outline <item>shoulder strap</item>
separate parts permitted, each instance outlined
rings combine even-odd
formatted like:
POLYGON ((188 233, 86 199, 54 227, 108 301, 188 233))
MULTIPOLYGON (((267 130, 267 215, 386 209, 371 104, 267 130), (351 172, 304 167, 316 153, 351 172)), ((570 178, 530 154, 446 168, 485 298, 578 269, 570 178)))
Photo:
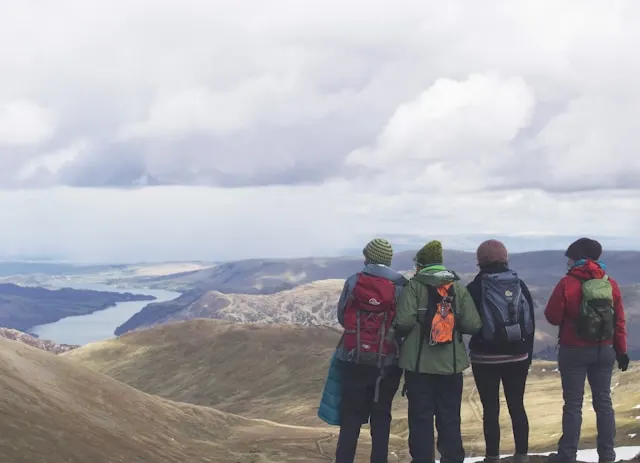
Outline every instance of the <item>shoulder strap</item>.
POLYGON ((415 372, 419 373, 420 362, 426 335, 431 329, 432 320, 437 308, 437 303, 436 299, 439 295, 435 287, 429 285, 425 285, 427 289, 427 309, 423 320, 419 321, 419 325, 420 331, 418 352, 415 367, 415 372))

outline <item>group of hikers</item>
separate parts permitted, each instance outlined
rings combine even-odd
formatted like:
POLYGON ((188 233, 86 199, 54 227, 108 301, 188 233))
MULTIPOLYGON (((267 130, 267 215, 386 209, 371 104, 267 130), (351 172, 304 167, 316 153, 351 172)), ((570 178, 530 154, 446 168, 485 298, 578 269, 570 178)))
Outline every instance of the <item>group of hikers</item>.
MULTIPOLYGON (((476 250, 479 273, 467 286, 463 285, 455 271, 445 266, 441 242, 428 242, 414 257, 415 275, 409 279, 391 268, 393 249, 387 240, 375 238, 363 248, 365 262, 363 270, 347 279, 338 304, 338 321, 345 329, 335 353, 335 363, 340 375, 339 405, 338 410, 340 430, 335 463, 353 463, 362 424, 369 423, 372 443, 370 463, 388 463, 392 404, 404 375, 402 394, 408 398, 409 449, 413 463, 433 463, 435 458, 434 419, 437 432, 437 446, 441 463, 462 463, 465 455, 461 432, 461 409, 464 372, 470 365, 482 406, 486 463, 500 459, 499 390, 501 382, 511 420, 515 444, 514 463, 526 463, 528 459, 529 423, 524 403, 525 387, 532 360, 535 331, 534 303, 527 286, 509 266, 507 248, 498 240, 486 240, 476 250), (468 353, 463 341, 463 335, 471 335, 468 353)), ((591 387, 593 407, 597 417, 597 450, 600 463, 615 462, 615 419, 611 396, 611 379, 616 360, 619 369, 626 371, 629 365, 623 304, 618 284, 606 272, 600 242, 582 237, 566 249, 567 273, 559 281, 548 300, 544 314, 549 323, 559 327, 558 362, 563 394, 562 435, 549 461, 555 463, 575 463, 581 430, 585 378, 591 387)), ((325 389, 319 411, 331 405, 325 389)))

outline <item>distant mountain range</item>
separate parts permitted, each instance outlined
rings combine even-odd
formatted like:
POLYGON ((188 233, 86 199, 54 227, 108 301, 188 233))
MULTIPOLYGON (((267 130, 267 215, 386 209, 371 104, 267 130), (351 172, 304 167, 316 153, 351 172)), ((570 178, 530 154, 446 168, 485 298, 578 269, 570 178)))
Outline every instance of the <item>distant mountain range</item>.
MULTIPOLYGON (((116 329, 116 335, 172 321, 186 320, 203 317, 243 323, 286 323, 308 325, 338 325, 335 314, 338 298, 345 278, 362 269, 363 259, 359 257, 338 258, 258 259, 224 263, 211 268, 154 278, 145 279, 146 283, 185 291, 182 296, 172 301, 150 304, 116 329)), ((561 251, 533 251, 510 254, 510 264, 529 285, 536 304, 538 333, 535 352, 539 358, 554 359, 558 328, 549 325, 542 313, 553 287, 566 271, 566 259, 561 251)), ((630 352, 640 354, 640 268, 637 264, 640 258, 640 251, 608 251, 603 256, 610 273, 621 285, 627 311, 630 352)), ((459 273, 464 282, 470 281, 477 272, 475 253, 445 250, 445 263, 459 273)), ((395 254, 393 267, 411 273, 414 252, 406 251, 395 254)))

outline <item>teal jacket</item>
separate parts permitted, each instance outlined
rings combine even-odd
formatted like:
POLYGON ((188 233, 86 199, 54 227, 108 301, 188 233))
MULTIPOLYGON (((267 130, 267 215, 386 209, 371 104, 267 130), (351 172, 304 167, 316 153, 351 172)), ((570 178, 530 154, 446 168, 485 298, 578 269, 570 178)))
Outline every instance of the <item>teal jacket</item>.
POLYGON ((482 328, 482 320, 468 291, 454 272, 441 265, 433 265, 422 270, 413 277, 400 295, 397 306, 397 311, 394 324, 396 332, 401 336, 405 336, 400 353, 399 366, 405 370, 426 373, 444 375, 460 373, 469 367, 469 360, 465 346, 462 339, 463 334, 473 335, 482 328), (428 338, 421 339, 420 323, 425 315, 428 301, 428 286, 439 286, 447 282, 453 282, 456 334, 452 343, 448 344, 431 346, 428 342, 428 338), (421 343, 422 345, 420 359, 417 371, 416 366, 421 343))

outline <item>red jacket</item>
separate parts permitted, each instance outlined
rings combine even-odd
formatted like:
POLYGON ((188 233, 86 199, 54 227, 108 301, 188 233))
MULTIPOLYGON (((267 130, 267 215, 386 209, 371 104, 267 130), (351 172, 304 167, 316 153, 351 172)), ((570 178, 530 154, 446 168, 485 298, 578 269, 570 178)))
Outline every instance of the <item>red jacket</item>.
MULTIPOLYGON (((560 326, 559 344, 566 346, 592 346, 599 344, 596 342, 588 342, 578 338, 574 331, 573 321, 577 319, 581 302, 581 282, 572 276, 566 275, 559 282, 552 292, 545 309, 545 316, 549 323, 555 326, 560 326)), ((614 307, 616 323, 613 342, 616 353, 622 354, 627 352, 627 346, 624 310, 619 286, 613 279, 609 278, 613 291, 614 307)), ((595 278, 601 278, 605 273, 597 263, 589 260, 584 265, 571 269, 568 273, 584 279, 595 278)), ((611 345, 611 341, 603 341, 603 344, 611 345)))

